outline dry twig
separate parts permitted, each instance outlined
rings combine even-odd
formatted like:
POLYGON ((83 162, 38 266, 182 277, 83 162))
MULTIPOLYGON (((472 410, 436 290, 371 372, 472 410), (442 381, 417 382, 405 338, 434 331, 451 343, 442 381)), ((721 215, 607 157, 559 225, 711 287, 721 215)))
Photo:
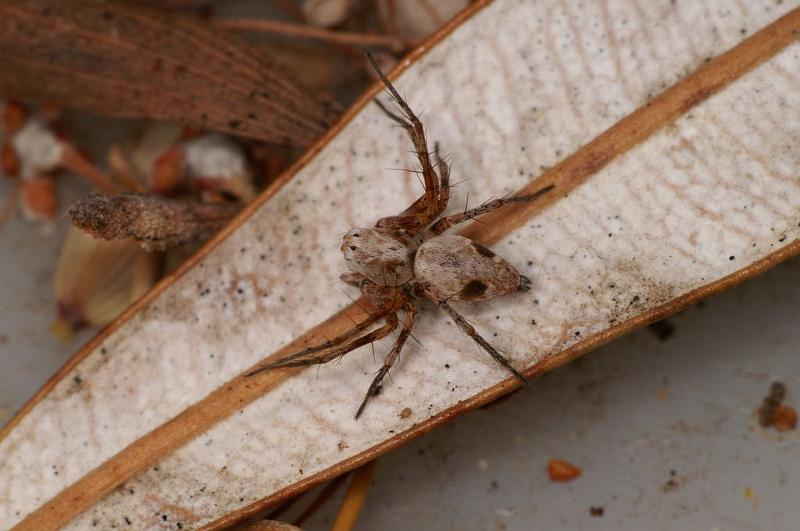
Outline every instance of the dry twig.
POLYGON ((214 22, 219 26, 224 28, 238 30, 255 31, 287 36, 300 37, 353 46, 381 46, 386 47, 396 52, 403 50, 406 46, 402 40, 394 36, 378 34, 335 31, 317 27, 273 20, 240 18, 228 18, 224 19, 218 19, 214 22))

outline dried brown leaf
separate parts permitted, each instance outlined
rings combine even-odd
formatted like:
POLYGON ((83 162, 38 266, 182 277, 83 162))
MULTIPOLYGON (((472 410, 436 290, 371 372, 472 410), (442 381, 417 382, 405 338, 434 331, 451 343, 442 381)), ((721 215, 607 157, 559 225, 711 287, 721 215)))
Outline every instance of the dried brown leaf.
POLYGON ((308 89, 286 68, 273 61, 266 52, 196 18, 182 14, 168 13, 145 7, 92 0, 23 0, 0 3, 0 93, 15 97, 50 101, 116 116, 140 116, 173 121, 278 143, 306 146, 326 130, 338 115, 338 106, 327 95, 308 89))

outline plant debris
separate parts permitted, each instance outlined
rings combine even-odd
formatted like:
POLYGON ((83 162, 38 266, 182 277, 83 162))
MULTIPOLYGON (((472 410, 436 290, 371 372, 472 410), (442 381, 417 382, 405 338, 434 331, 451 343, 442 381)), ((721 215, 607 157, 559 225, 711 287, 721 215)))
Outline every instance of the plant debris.
POLYGON ((757 412, 760 425, 765 428, 774 427, 778 432, 783 432, 795 429, 797 425, 798 415, 794 408, 783 405, 787 390, 785 385, 780 380, 772 383, 769 393, 764 399, 757 412))
POLYGON ((582 470, 576 466, 566 461, 558 459, 553 459, 548 462, 547 467, 548 475, 551 481, 564 482, 574 480, 582 474, 582 470))
POLYGON ((674 469, 669 472, 670 477, 665 483, 661 485, 661 489, 663 493, 669 492, 676 489, 679 485, 677 478, 677 473, 674 469))
POLYGON ((56 102, 62 105, 88 109, 114 116, 137 116, 168 120, 282 144, 307 146, 329 128, 340 113, 340 107, 331 96, 305 86, 293 72, 274 61, 265 50, 199 18, 120 2, 99 2, 88 0, 22 0, 0 3, 0 51, 4 75, 0 77, 0 93, 14 97, 56 102))
POLYGON ((104 241, 96 239, 71 226, 63 244, 56 269, 55 284, 55 293, 57 305, 57 318, 50 329, 60 340, 69 340, 75 332, 85 327, 103 325, 111 321, 121 312, 150 289, 155 282, 157 266, 153 256, 140 249, 137 243, 129 240, 104 241))
POLYGON ((123 194, 111 197, 95 194, 81 200, 68 209, 68 213, 74 225, 96 237, 108 240, 131 238, 139 242, 143 249, 150 251, 166 249, 173 246, 210 237, 228 223, 241 209, 242 204, 229 202, 207 204, 199 202, 168 199, 156 195, 134 194, 123 194))

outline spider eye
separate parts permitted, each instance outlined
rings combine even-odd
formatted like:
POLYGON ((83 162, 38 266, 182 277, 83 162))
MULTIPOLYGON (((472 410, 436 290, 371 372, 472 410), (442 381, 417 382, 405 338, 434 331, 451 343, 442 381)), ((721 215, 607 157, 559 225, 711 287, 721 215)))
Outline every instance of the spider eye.
POLYGON ((360 235, 357 233, 356 233, 351 236, 358 238, 360 235))
POLYGON ((352 245, 350 246, 350 250, 354 251, 356 250, 356 246, 352 245))

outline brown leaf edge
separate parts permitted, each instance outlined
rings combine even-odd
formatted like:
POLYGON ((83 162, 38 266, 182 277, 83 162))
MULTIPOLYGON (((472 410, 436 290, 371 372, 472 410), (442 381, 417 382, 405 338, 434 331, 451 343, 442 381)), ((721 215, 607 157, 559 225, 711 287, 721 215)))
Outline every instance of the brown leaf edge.
MULTIPOLYGON (((559 164, 546 172, 535 182, 537 187, 558 182, 563 194, 578 185, 609 162, 776 53, 794 40, 800 32, 800 9, 795 9, 697 70, 647 104, 616 124, 559 164)), ((20 527, 33 529, 66 522, 118 485, 171 452, 210 426, 228 416, 225 402, 235 402, 240 409, 242 397, 250 402, 280 383, 284 376, 264 379, 263 385, 243 384, 236 378, 162 426, 144 436, 58 495, 23 521, 20 527), (185 429, 200 420, 199 426, 185 429)), ((123 323, 194 266, 287 182, 337 134, 381 89, 376 85, 361 98, 328 133, 222 232, 205 246, 174 274, 162 282, 78 352, 0 432, 0 440, 78 363, 123 323)), ((488 403, 517 388, 516 380, 508 379, 369 449, 239 510, 231 512, 208 525, 204 529, 220 529, 253 515, 267 507, 376 458, 467 411, 488 403)), ((559 366, 632 330, 661 319, 769 269, 800 252, 800 241, 795 241, 738 271, 598 333, 526 370, 526 376, 535 377, 559 366)), ((407 68, 465 20, 489 4, 491 0, 483 0, 470 6, 401 63, 392 73, 392 78, 407 68)), ((536 208, 523 208, 487 226, 499 227, 484 230, 469 227, 465 232, 486 242, 493 241, 548 205, 542 203, 536 208)), ((314 336, 347 326, 358 310, 351 306, 296 340, 304 343, 314 336)))

